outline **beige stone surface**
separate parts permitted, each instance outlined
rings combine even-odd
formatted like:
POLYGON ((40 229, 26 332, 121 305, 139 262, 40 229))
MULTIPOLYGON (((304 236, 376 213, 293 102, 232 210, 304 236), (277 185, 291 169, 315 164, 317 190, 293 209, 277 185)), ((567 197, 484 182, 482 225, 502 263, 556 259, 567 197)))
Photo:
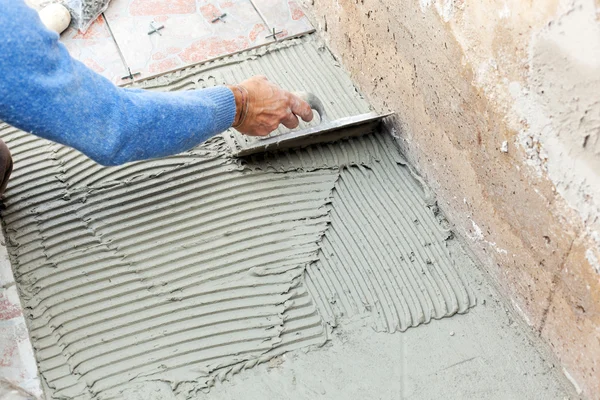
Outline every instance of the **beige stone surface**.
POLYGON ((575 382, 576 389, 580 391, 585 389, 590 398, 597 398, 596 394, 600 392, 600 333, 600 284, 596 272, 590 269, 587 259, 586 237, 580 237, 574 243, 553 293, 545 324, 542 331, 542 337, 548 341, 571 377, 575 382))
POLYGON ((404 153, 436 193, 439 204, 455 227, 455 231, 465 240, 531 328, 548 342, 570 378, 590 399, 600 397, 600 363, 598 305, 600 289, 600 174, 600 30, 599 3, 591 0, 560 1, 546 0, 540 4, 520 1, 406 0, 322 0, 311 5, 309 0, 304 4, 310 11, 313 21, 369 100, 381 111, 393 110, 397 114, 388 124, 391 133, 401 138, 404 153))

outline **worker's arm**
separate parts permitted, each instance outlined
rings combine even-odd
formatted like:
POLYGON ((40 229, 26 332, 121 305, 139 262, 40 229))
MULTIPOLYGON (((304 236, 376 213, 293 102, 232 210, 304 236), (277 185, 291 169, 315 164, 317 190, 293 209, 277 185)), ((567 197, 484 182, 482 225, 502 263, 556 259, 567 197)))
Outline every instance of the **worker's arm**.
POLYGON ((249 134, 263 134, 264 129, 254 123, 266 115, 261 108, 262 89, 275 96, 275 103, 267 103, 266 110, 275 107, 277 112, 271 115, 268 125, 276 127, 279 123, 297 125, 294 114, 309 118, 310 108, 289 94, 261 79, 250 80, 241 91, 223 86, 202 90, 168 93, 119 88, 81 63, 71 58, 66 49, 58 40, 59 36, 44 27, 35 11, 26 6, 22 0, 0 0, 0 119, 16 127, 42 137, 76 148, 99 163, 106 165, 116 165, 131 161, 166 156, 187 150, 231 126, 235 121, 245 117, 239 130, 249 134), (242 101, 249 102, 244 109, 242 101), (287 99, 282 103, 279 98, 287 99))

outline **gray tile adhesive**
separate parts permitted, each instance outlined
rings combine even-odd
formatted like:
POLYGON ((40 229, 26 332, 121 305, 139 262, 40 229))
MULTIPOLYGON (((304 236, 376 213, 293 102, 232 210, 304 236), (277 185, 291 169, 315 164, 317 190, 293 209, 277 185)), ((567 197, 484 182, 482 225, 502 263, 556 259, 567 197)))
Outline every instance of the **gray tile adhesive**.
MULTIPOLYGON (((230 133, 218 136, 192 150, 176 156, 103 169, 75 151, 2 125, 0 135, 14 153, 15 167, 2 214, 11 257, 45 389, 49 398, 118 399, 144 381, 168 382, 177 396, 185 399, 227 377, 290 350, 321 346, 344 315, 371 314, 374 329, 392 332, 465 311, 476 303, 446 246, 453 241, 427 203, 423 189, 404 164, 390 136, 384 133, 240 161, 229 156, 230 133)), ((157 90, 188 90, 242 79, 261 72, 290 90, 312 90, 325 100, 333 119, 370 111, 369 107, 327 50, 310 36, 257 49, 141 83, 157 90)))

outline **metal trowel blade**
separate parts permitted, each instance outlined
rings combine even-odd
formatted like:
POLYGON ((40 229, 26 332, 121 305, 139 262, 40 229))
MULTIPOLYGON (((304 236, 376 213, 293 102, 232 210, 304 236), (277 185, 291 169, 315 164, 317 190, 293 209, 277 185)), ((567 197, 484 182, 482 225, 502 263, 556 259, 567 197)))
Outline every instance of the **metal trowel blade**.
POLYGON ((294 131, 269 137, 259 140, 240 148, 232 153, 236 156, 244 156, 263 152, 280 150, 298 147, 303 147, 314 144, 328 142, 332 142, 344 138, 358 136, 368 133, 374 130, 381 120, 391 114, 380 115, 374 112, 347 117, 331 121, 325 121, 316 126, 297 131, 294 131))

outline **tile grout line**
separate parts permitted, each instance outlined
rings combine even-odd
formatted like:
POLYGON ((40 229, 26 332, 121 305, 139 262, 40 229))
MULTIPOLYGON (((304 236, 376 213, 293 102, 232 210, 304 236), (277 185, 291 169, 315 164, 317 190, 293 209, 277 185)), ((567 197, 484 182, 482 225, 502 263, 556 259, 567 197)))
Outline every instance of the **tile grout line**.
POLYGON ((259 9, 255 3, 254 0, 249 0, 254 9, 258 14, 263 21, 269 31, 273 31, 271 30, 275 28, 270 26, 266 18, 259 9))
POLYGON ((125 73, 129 73, 131 76, 131 71, 122 52, 113 32, 110 26, 110 24, 104 13, 102 13, 102 16, 105 22, 110 35, 114 44, 115 44, 117 51, 125 69, 125 73))

